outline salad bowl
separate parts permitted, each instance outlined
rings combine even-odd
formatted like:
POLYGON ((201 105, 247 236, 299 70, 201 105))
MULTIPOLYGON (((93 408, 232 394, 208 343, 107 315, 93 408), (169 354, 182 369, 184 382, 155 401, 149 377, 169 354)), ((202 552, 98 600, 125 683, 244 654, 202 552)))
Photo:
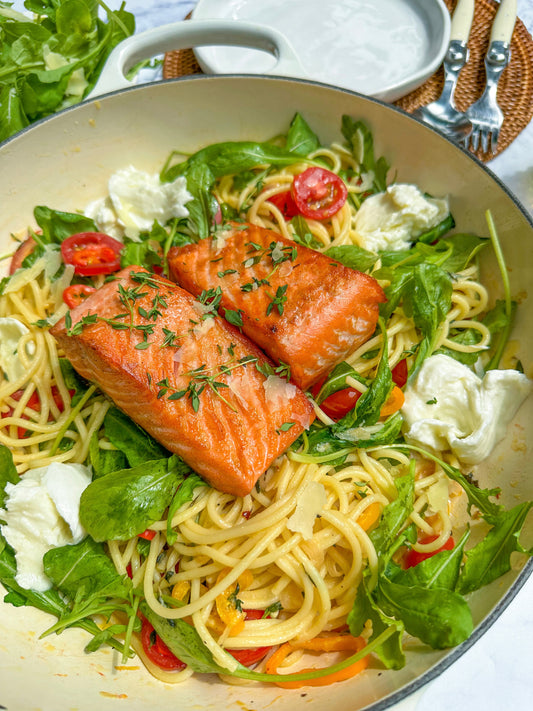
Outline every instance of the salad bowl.
MULTIPOLYGON (((108 176, 129 164, 151 173, 159 172, 172 149, 188 154, 210 143, 235 140, 266 140, 284 131, 296 112, 302 115, 324 143, 343 140, 340 134, 341 117, 346 114, 365 122, 373 132, 376 154, 386 156, 399 182, 414 183, 431 195, 447 195, 458 230, 488 236, 486 210, 490 210, 507 263, 513 296, 520 302, 511 339, 526 374, 533 375, 533 311, 529 289, 533 259, 533 224, 524 209, 489 170, 459 146, 400 111, 377 100, 313 82, 276 77, 204 76, 133 87, 93 98, 26 129, 0 146, 0 253, 9 252, 10 235, 33 225, 33 209, 38 204, 75 212, 106 193, 108 176)), ((399 671, 386 671, 377 664, 361 677, 326 688, 285 690, 274 687, 225 684, 213 675, 200 676, 173 687, 153 679, 135 658, 123 665, 115 651, 108 648, 86 655, 84 632, 73 630, 40 641, 39 636, 51 623, 45 614, 29 607, 17 607, 0 601, 0 704, 12 711, 24 711, 35 706, 46 711, 74 708, 85 711, 127 708, 134 711, 173 705, 185 711, 227 709, 268 709, 285 711, 295 706, 320 711, 334 706, 340 711, 389 708, 454 663, 494 623, 528 577, 533 567, 524 555, 515 554, 510 572, 469 596, 475 627, 472 637, 452 650, 432 650, 414 642, 406 648, 407 665, 399 671)), ((531 444, 533 440, 533 412, 531 397, 521 408, 503 440, 481 465, 474 467, 474 476, 484 488, 501 488, 500 501, 509 506, 533 499, 531 444)), ((495 298, 502 298, 501 278, 495 258, 488 257, 482 262, 483 280, 495 298)), ((523 547, 532 546, 533 518, 528 516, 520 538, 523 547)))

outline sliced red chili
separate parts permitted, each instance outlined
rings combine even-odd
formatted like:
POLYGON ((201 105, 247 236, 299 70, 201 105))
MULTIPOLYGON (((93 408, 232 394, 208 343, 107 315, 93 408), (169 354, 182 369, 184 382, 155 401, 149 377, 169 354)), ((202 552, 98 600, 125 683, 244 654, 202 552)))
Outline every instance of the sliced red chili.
POLYGON ((73 235, 64 240, 61 245, 61 251, 64 262, 75 267, 75 273, 84 276, 89 276, 112 273, 120 269, 120 255, 123 245, 117 240, 103 233, 87 232, 73 235))
POLYGON ((275 194, 268 198, 268 201, 278 208, 286 220, 289 220, 299 214, 298 208, 292 195, 290 189, 282 192, 275 194))
POLYGON ((151 529, 146 529, 143 533, 139 534, 139 537, 149 541, 153 539, 156 535, 156 531, 151 529))
POLYGON ((64 290, 62 296, 64 301, 71 310, 80 304, 90 295, 96 291, 95 287, 83 284, 74 284, 76 285, 71 285, 64 290))
POLYGON ((149 621, 143 617, 141 633, 141 641, 145 652, 148 658, 155 664, 161 668, 170 671, 179 671, 185 668, 187 665, 174 655, 165 643, 160 638, 149 621))
POLYGON ((9 270, 9 274, 12 275, 17 269, 21 268, 23 263, 24 259, 32 253, 36 245, 36 243, 33 237, 29 237, 19 245, 19 246, 11 259, 9 270))
POLYGON ((332 172, 323 168, 311 167, 295 177, 291 189, 291 193, 299 213, 310 219, 323 220, 333 216, 340 210, 346 201, 348 192, 345 184, 339 176, 332 172))
MULTIPOLYGON (((407 568, 413 567, 442 551, 454 549, 454 540, 451 535, 448 540, 440 547, 434 551, 426 552, 417 551, 413 549, 410 550, 405 557, 404 563, 404 567, 407 568)), ((427 544, 436 540, 437 536, 431 536, 423 538, 419 542, 422 544, 427 544)))

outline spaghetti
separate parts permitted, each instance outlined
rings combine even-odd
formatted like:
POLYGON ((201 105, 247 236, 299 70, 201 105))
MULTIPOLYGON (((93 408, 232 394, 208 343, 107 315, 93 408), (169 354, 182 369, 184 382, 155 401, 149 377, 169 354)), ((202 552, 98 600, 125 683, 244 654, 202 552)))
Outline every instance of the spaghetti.
MULTIPOLYGON (((108 541, 105 547, 119 575, 129 575, 151 610, 164 619, 190 621, 218 665, 231 673, 240 665, 235 650, 271 649, 286 643, 293 644, 291 659, 299 659, 294 649, 313 639, 344 628, 362 578, 376 579, 379 560, 369 532, 378 527, 383 509, 397 498, 396 479, 408 472, 413 462, 406 452, 385 446, 364 450, 354 446, 310 461, 302 447, 285 453, 261 478, 251 494, 241 499, 204 486, 196 489, 193 500, 174 513, 170 524, 176 540, 167 542, 167 519, 150 524, 150 543, 136 536, 128 541, 108 541), (261 612, 247 619, 247 611, 261 612)), ((67 270, 59 283, 50 281, 51 260, 43 256, 28 270, 15 274, 0 298, 0 317, 16 318, 28 329, 17 349, 24 375, 0 385, 0 442, 11 450, 18 474, 54 462, 86 463, 90 439, 100 430, 110 402, 94 388, 83 401, 72 402, 57 346, 46 328, 67 312, 60 296, 73 274, 67 270)), ((295 239, 296 229, 272 199, 288 190, 294 179, 309 163, 299 162, 278 170, 266 165, 256 167, 245 186, 237 186, 233 175, 218 178, 213 191, 219 203, 227 205, 249 222, 295 239)), ((441 325, 433 350, 443 347, 467 353, 482 353, 490 344, 490 330, 476 318, 487 310, 488 292, 478 279, 476 266, 470 266, 453 277, 452 306, 441 325), (473 343, 465 343, 450 334, 472 329, 478 334, 473 343)), ((438 463, 420 458, 416 462, 414 504, 409 519, 427 542, 413 542, 413 549, 425 552, 438 551, 452 534, 451 503, 458 489, 438 463)), ((324 162, 334 174, 354 174, 359 179, 347 181, 349 198, 330 220, 305 219, 305 226, 316 249, 357 243, 354 225, 357 208, 373 181, 346 148, 337 144, 310 153, 308 160, 324 162)), ((390 369, 412 357, 421 338, 412 320, 398 306, 385 324, 390 369)), ((345 360, 362 377, 373 378, 380 361, 384 335, 379 332, 345 360)), ((152 661, 136 636, 131 642, 150 672, 165 682, 183 682, 194 672, 190 666, 181 671, 166 671, 152 661)), ((333 420, 315 404, 318 419, 329 426, 333 420)), ((99 448, 113 450, 113 445, 100 433, 99 448)), ((346 385, 365 390, 359 379, 347 378, 346 385)), ((379 259, 369 271, 376 272, 381 266, 379 259)))

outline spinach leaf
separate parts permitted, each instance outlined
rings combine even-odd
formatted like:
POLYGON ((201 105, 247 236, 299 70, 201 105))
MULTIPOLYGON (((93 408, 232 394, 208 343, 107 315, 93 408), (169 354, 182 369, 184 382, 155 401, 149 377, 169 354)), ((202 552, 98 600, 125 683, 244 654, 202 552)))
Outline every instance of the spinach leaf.
POLYGON ((5 487, 7 483, 17 484, 20 478, 16 470, 10 450, 4 445, 0 444, 0 508, 3 508, 5 504, 5 487))
POLYGON ((93 478, 98 478, 112 472, 126 468, 128 464, 125 454, 119 450, 113 449, 104 449, 99 446, 99 440, 98 433, 95 432, 91 438, 89 448, 89 458, 93 471, 93 478))
POLYGON ((366 272, 374 266, 379 257, 375 254, 357 245, 339 245, 328 248, 324 253, 327 256, 340 262, 346 266, 362 272, 366 272))
POLYGON ((178 510, 182 506, 186 503, 192 501, 195 489, 199 487, 208 486, 207 482, 194 472, 183 475, 182 481, 179 485, 172 501, 169 506, 167 517, 167 528, 166 535, 168 544, 171 545, 177 540, 177 533, 173 530, 171 525, 173 516, 178 510))
POLYGON ((38 206, 34 208, 34 216, 37 223, 42 230, 42 234, 38 236, 39 240, 45 243, 61 243, 67 238, 74 234, 88 231, 97 232, 98 230, 93 220, 77 213, 70 213, 54 210, 45 206, 38 206))
POLYGON ((170 620, 157 615, 144 601, 140 607, 142 613, 152 625, 157 633, 173 653, 183 662, 199 673, 228 673, 228 670, 221 667, 215 662, 210 651, 205 645, 194 627, 181 619, 170 620))
POLYGON ((372 133, 366 124, 361 121, 356 121, 347 115, 343 115, 342 119, 341 130, 356 161, 361 164, 364 172, 373 172, 374 176, 373 185, 373 192, 377 193, 382 192, 386 189, 387 185, 386 178, 389 168, 387 161, 382 157, 376 160, 374 152, 374 141, 372 133))
POLYGON ((417 237, 417 241, 430 244, 434 242, 455 227, 455 221, 452 215, 448 214, 441 222, 417 237))
POLYGON ((492 527, 484 539, 474 547, 466 552, 466 561, 458 582, 457 590, 464 594, 471 592, 493 581, 511 569, 511 554, 517 551, 533 556, 533 549, 526 551, 519 542, 519 535, 529 511, 533 506, 533 502, 524 502, 509 510, 500 512, 495 516, 490 517, 492 527))
POLYGON ((82 541, 74 545, 67 545, 52 549, 45 553, 43 560, 45 574, 49 577, 59 591, 72 600, 87 602, 110 598, 128 599, 131 593, 132 587, 131 582, 127 576, 120 576, 111 560, 105 552, 102 544, 96 542, 88 536, 82 541))
POLYGON ((153 523, 159 520, 172 500, 176 489, 182 481, 184 473, 189 471, 188 467, 176 457, 144 462, 133 468, 110 473, 96 479, 84 490, 80 502, 80 522, 95 541, 118 540, 126 540, 141 533, 153 523))
POLYGON ((320 142, 316 134, 312 131, 307 123, 299 113, 296 113, 291 122, 289 130, 287 135, 286 148, 289 152, 296 155, 305 157, 320 147, 320 142))
POLYGON ((106 414, 103 423, 105 434, 111 443, 126 456, 130 466, 134 467, 148 461, 162 459, 170 456, 169 452, 126 415, 116 407, 111 407, 106 414))

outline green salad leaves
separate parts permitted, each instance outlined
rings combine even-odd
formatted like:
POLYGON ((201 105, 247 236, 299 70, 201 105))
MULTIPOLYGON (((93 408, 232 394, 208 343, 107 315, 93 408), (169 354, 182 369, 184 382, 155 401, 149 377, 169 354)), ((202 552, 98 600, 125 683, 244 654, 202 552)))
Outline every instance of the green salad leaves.
POLYGON ((13 11, 9 2, 0 2, 0 141, 4 140, 30 124, 59 110, 80 102, 93 89, 108 56, 115 46, 135 31, 134 16, 122 7, 113 12, 100 0, 25 0, 24 5, 29 15, 13 11), (106 12, 107 20, 103 21, 98 14, 100 7, 106 12))

